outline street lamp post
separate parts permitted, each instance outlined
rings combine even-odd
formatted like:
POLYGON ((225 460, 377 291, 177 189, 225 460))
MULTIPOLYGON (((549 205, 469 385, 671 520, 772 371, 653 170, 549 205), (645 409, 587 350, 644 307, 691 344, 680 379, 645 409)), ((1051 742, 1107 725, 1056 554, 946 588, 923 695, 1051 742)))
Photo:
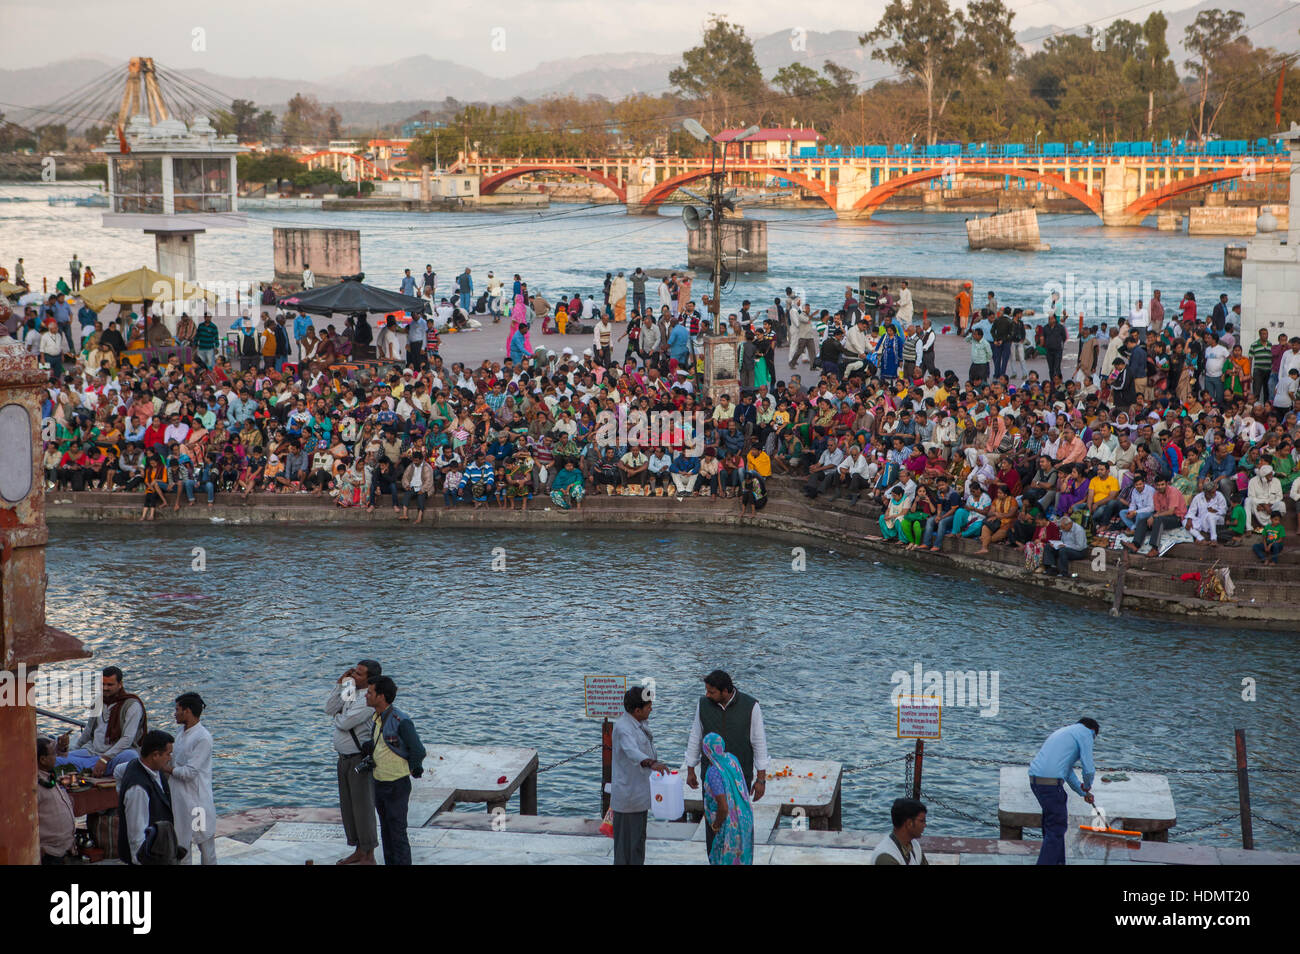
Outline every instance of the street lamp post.
POLYGON ((749 138, 759 132, 759 126, 753 125, 728 140, 720 140, 710 134, 695 119, 685 119, 682 124, 686 131, 699 141, 710 141, 712 149, 709 201, 713 230, 713 290, 710 303, 710 311, 715 315, 714 324, 715 330, 721 323, 722 254, 722 218, 724 210, 734 206, 722 191, 725 178, 726 152, 728 144, 749 138), (721 169, 718 164, 719 145, 721 149, 721 169))

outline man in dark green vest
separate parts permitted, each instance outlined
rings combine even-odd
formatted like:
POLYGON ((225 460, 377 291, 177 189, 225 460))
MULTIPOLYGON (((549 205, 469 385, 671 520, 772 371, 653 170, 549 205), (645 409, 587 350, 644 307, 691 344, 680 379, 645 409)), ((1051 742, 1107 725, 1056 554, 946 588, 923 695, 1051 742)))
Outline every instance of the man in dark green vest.
MULTIPOLYGON (((756 699, 736 689, 729 674, 721 670, 715 670, 704 677, 705 694, 700 697, 684 760, 687 770, 687 783, 692 789, 700 787, 695 768, 701 761, 701 740, 710 733, 716 732, 724 740, 726 751, 737 758, 754 802, 760 800, 764 794, 766 772, 769 764, 766 737, 762 714, 756 699)), ((711 846, 713 833, 706 825, 706 841, 711 846)))

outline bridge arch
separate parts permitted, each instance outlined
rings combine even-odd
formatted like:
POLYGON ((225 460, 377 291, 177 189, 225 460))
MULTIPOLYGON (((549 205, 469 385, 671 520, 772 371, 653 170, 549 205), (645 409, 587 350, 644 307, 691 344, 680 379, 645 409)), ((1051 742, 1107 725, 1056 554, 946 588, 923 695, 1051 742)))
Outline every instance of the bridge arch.
POLYGON ((1228 181, 1240 178, 1248 173, 1258 176, 1276 174, 1289 171, 1289 163, 1285 166, 1270 162, 1256 165, 1220 169, 1173 181, 1158 189, 1147 192, 1129 205, 1124 214, 1131 217, 1136 221, 1140 221, 1165 202, 1178 196, 1217 182, 1228 181))
MULTIPOLYGON (((836 207, 835 193, 833 189, 829 189, 820 181, 794 171, 773 166, 757 166, 745 165, 729 168, 728 172, 750 172, 765 173, 793 182, 814 193, 834 211, 836 207)), ((681 173, 655 185, 645 195, 641 207, 647 211, 655 209, 671 196, 679 187, 712 175, 708 169, 681 173)))
POLYGON ((952 174, 999 176, 1013 176, 1042 182, 1076 199, 1100 217, 1102 213, 1101 193, 1090 193, 1082 183, 1068 182, 1058 175, 1051 173, 1040 173, 1036 170, 1010 165, 991 165, 973 166, 961 164, 955 167, 945 167, 923 170, 891 179, 867 191, 854 205, 854 210, 871 215, 891 197, 908 186, 952 174))
POLYGON ((504 183, 533 172, 555 172, 568 173, 594 181, 608 188, 615 193, 621 203, 626 201, 626 189, 618 180, 590 169, 579 166, 532 164, 515 167, 483 178, 480 184, 480 195, 491 195, 504 183))

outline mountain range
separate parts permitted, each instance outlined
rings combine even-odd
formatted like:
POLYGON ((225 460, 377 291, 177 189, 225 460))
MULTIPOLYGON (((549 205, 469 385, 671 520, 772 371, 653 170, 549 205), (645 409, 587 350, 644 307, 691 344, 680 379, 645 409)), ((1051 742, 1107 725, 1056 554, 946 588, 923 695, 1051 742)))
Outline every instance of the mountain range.
MULTIPOLYGON (((462 102, 507 103, 517 98, 534 99, 553 95, 600 96, 614 100, 636 92, 655 94, 669 90, 668 72, 681 63, 681 55, 625 52, 585 55, 546 62, 521 74, 502 78, 450 60, 418 55, 378 65, 356 66, 320 80, 228 76, 197 69, 176 71, 188 81, 211 92, 214 100, 247 99, 281 114, 292 96, 301 92, 339 110, 344 125, 372 126, 399 122, 450 97, 462 102)), ((890 65, 873 59, 857 40, 861 31, 782 31, 754 39, 755 56, 766 77, 796 61, 819 71, 827 59, 854 72, 865 85, 895 72, 890 65)), ((1179 70, 1187 57, 1181 43, 1185 28, 1200 10, 1216 7, 1239 10, 1245 15, 1248 37, 1257 45, 1268 45, 1284 53, 1300 53, 1300 4, 1286 0, 1204 0, 1200 5, 1166 14, 1169 21, 1168 40, 1179 70)), ((102 76, 115 62, 109 59, 79 58, 30 69, 0 70, 0 86, 8 103, 51 104, 102 76)), ((1083 34, 1083 28, 1050 26, 1023 29, 1016 37, 1026 52, 1035 52, 1051 34, 1083 34)), ((7 118, 28 126, 57 120, 48 116, 4 105, 7 118)), ((1129 14, 1134 20, 1145 17, 1145 10, 1129 14)), ((61 106, 75 115, 75 106, 61 106)))

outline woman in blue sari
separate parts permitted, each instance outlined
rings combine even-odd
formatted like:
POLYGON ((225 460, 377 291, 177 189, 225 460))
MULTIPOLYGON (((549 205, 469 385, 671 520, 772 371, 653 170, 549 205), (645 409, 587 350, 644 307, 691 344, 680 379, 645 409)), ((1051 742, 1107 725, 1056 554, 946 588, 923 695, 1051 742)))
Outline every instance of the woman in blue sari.
POLYGON ((708 859, 712 865, 751 865, 753 861, 753 814, 750 799, 741 767, 736 757, 726 752, 723 740, 718 733, 710 733, 702 739, 702 751, 709 764, 704 776, 703 790, 706 810, 705 820, 712 828, 714 836, 708 859))

